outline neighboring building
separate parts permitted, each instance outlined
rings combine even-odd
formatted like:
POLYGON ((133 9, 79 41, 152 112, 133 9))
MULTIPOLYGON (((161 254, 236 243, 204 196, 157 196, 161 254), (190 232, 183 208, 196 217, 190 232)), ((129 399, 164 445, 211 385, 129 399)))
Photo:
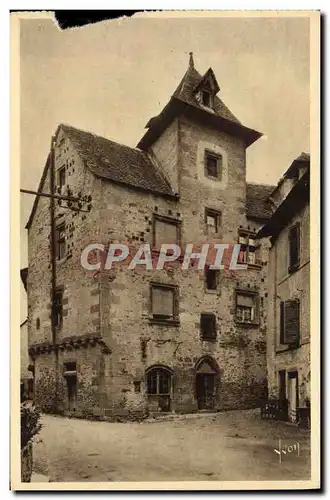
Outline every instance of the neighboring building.
POLYGON ((309 242, 310 237, 309 220, 309 192, 310 160, 308 154, 302 153, 291 165, 271 195, 278 208, 259 233, 260 237, 271 237, 271 246, 268 270, 268 284, 269 290, 268 305, 267 359, 269 395, 283 402, 288 401, 288 418, 292 421, 297 421, 298 409, 309 407, 310 395, 310 270, 309 261, 310 257, 309 242))
POLYGON ((256 244, 256 233, 272 214, 268 196, 275 187, 246 183, 246 149, 262 135, 258 132, 243 126, 218 97, 219 86, 211 68, 202 76, 197 72, 191 55, 188 69, 169 102, 157 117, 151 119, 137 150, 65 125, 59 125, 54 140, 54 154, 48 157, 39 187, 44 192, 51 192, 52 179, 62 194, 69 188, 74 195, 92 196, 90 213, 70 211, 55 203, 56 242, 52 250, 50 231, 52 203, 48 198, 37 196, 27 225, 29 260, 28 294, 30 353, 34 360, 36 401, 44 410, 103 416, 140 415, 155 411, 187 412, 202 409, 224 409, 256 406, 267 393, 266 366, 266 319, 267 299, 265 292, 267 249, 256 244), (122 267, 107 273, 88 273, 80 264, 81 251, 90 243, 126 242, 138 246, 145 242, 157 249, 163 243, 196 243, 220 241, 226 242, 242 242, 240 261, 249 263, 247 271, 184 271, 177 266, 166 270, 132 271, 122 267), (52 329, 52 285, 55 293, 54 324, 52 329))
MULTIPOLYGON (((33 399, 33 374, 31 371, 32 365, 32 361, 29 356, 28 349, 28 322, 26 319, 20 326, 20 364, 21 368, 20 377, 20 389, 21 399, 33 399)), ((20 270, 21 277, 25 290, 27 290, 27 280, 28 270, 29 269, 25 268, 20 270)))

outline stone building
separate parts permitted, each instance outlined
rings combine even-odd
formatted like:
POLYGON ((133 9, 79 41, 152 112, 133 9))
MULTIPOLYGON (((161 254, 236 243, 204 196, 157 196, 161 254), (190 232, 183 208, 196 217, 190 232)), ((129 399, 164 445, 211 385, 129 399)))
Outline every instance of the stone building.
POLYGON ((271 237, 271 245, 268 270, 269 298, 267 342, 268 394, 282 402, 288 400, 288 416, 291 421, 297 421, 298 409, 308 407, 310 399, 310 277, 309 262, 310 258, 309 243, 310 234, 309 225, 309 176, 310 158, 308 154, 304 153, 295 159, 280 181, 270 197, 277 208, 268 222, 260 231, 260 237, 271 237))
POLYGON ((30 353, 34 361, 36 402, 47 411, 73 412, 77 415, 106 417, 143 415, 149 412, 165 411, 186 412, 207 409, 215 410, 256 406, 267 391, 266 368, 266 319, 267 297, 265 293, 267 249, 256 244, 256 233, 272 214, 268 196, 274 187, 246 183, 246 149, 260 137, 260 133, 241 124, 219 97, 219 85, 211 68, 202 76, 196 71, 192 55, 186 73, 166 106, 158 116, 149 120, 146 132, 135 149, 66 125, 60 125, 57 129, 38 189, 47 194, 56 187, 59 192, 91 197, 91 211, 86 213, 67 209, 47 197, 37 196, 27 225, 29 258, 28 297, 30 353), (161 270, 129 269, 123 265, 105 272, 89 272, 80 265, 81 252, 90 243, 126 242, 135 247, 148 242, 156 255, 161 243, 197 244, 215 242, 241 243, 240 262, 247 262, 247 270, 182 270, 180 265, 161 270), (56 229, 52 241, 51 220, 56 229))

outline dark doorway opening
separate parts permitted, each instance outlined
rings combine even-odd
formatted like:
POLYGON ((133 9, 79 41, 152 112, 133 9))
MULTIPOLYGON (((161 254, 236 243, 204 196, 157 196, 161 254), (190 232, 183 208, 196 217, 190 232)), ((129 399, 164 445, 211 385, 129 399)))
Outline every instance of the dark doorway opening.
POLYGON ((75 411, 76 409, 77 388, 77 377, 73 375, 74 376, 67 376, 66 379, 67 383, 68 399, 68 410, 71 411, 75 411))
POLYGON ((197 370, 196 377, 196 395, 198 407, 199 410, 212 410, 215 408, 216 386, 216 378, 217 372, 208 360, 203 360, 199 365, 197 370))
POLYGON ((214 375, 197 374, 196 379, 196 389, 197 395, 198 409, 201 410, 214 409, 214 390, 215 384, 214 379, 214 375))
POLYGON ((286 398, 286 371, 284 370, 280 370, 279 373, 279 397, 280 401, 284 401, 286 398))

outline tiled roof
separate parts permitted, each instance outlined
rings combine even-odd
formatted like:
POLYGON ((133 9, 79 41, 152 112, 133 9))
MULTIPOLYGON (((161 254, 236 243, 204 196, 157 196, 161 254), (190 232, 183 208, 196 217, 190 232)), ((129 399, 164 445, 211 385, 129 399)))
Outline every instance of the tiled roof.
POLYGON ((271 216, 273 211, 272 208, 271 203, 268 199, 271 193, 274 189, 274 186, 262 184, 249 183, 247 184, 246 205, 246 211, 247 217, 254 219, 269 219, 271 216))
MULTIPOLYGON (((205 109, 197 100, 194 95, 194 91, 197 86, 204 77, 193 67, 189 66, 189 67, 179 85, 172 96, 198 108, 205 110, 205 109)), ((213 107, 215 114, 221 117, 239 124, 241 123, 226 106, 223 102, 219 97, 215 95, 213 102, 213 107)), ((213 74, 212 70, 208 70, 208 72, 212 71, 212 75, 213 74)))
POLYGON ((309 165, 310 161, 310 154, 308 153, 302 152, 298 157, 294 159, 294 160, 283 176, 285 179, 285 177, 289 178, 294 175, 296 174, 298 168, 299 171, 299 167, 308 163, 309 165))
POLYGON ((145 190, 167 195, 172 195, 174 194, 168 181, 152 160, 148 154, 139 150, 117 143, 105 138, 75 128, 67 125, 59 125, 70 139, 81 157, 94 174, 99 177, 145 190))
MULTIPOLYGON (((204 111, 207 109, 198 102, 194 95, 194 91, 196 87, 204 78, 194 67, 189 67, 177 88, 171 97, 177 99, 204 111)), ((214 96, 213 105, 214 114, 220 117, 238 124, 242 124, 241 123, 226 106, 218 96, 214 96)), ((147 128, 154 126, 157 122, 161 120, 161 114, 150 119, 145 127, 147 128)), ((207 112, 213 112, 208 110, 207 110, 207 112)))
POLYGON ((185 115, 192 120, 197 120, 207 126, 216 129, 243 140, 247 147, 256 141, 262 134, 255 130, 244 126, 227 107, 220 98, 216 95, 219 89, 218 83, 211 67, 203 76, 195 69, 192 58, 190 58, 189 66, 183 78, 171 97, 169 101, 159 114, 149 120, 146 126, 147 130, 139 142, 137 147, 141 149, 146 150, 158 139, 161 134, 177 116, 185 115), (205 106, 200 102, 196 94, 200 84, 201 86, 205 83, 213 92, 213 102, 212 109, 205 106))
POLYGON ((296 182, 287 196, 274 212, 271 217, 258 233, 259 238, 271 236, 274 238, 291 222, 293 216, 309 203, 310 199, 310 173, 308 168, 303 174, 300 179, 296 182))

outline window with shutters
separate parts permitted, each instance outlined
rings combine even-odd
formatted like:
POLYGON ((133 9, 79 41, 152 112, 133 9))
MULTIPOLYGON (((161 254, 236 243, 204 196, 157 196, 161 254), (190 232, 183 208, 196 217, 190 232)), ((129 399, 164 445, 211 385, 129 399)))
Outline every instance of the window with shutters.
POLYGON ((180 221, 167 217, 154 214, 153 219, 153 247, 159 250, 162 244, 180 244, 180 221))
POLYGON ((65 224, 63 223, 56 227, 56 254, 57 260, 60 260, 64 258, 66 254, 66 247, 65 228, 65 224))
POLYGON ((204 168, 205 176, 211 178, 215 180, 221 180, 222 177, 223 159, 221 155, 206 150, 205 152, 204 161, 204 168))
POLYGON ((202 313, 200 319, 200 331, 201 339, 204 340, 215 340, 216 338, 216 318, 215 314, 211 313, 202 313))
POLYGON ((289 229, 289 267, 288 272, 291 273, 295 271, 299 268, 300 262, 300 223, 297 223, 289 229))
POLYGON ((212 209, 206 208, 205 211, 205 216, 206 232, 209 237, 211 237, 218 234, 220 230, 221 222, 221 213, 217 211, 212 209))
POLYGON ((178 290, 176 286, 164 284, 156 283, 151 284, 151 303, 152 319, 157 322, 178 322, 178 290))
POLYGON ((300 304, 299 300, 289 300, 285 301, 280 301, 280 344, 288 345, 294 348, 299 346, 300 342, 300 304))
POLYGON ((258 294, 256 293, 245 291, 236 291, 236 319, 237 323, 250 324, 254 325, 259 323, 259 315, 258 298, 258 294))
POLYGON ((260 248, 256 241, 256 238, 254 234, 242 232, 239 232, 238 242, 241 246, 240 247, 240 252, 238 258, 238 263, 252 265, 256 265, 261 266, 260 252, 260 248))

